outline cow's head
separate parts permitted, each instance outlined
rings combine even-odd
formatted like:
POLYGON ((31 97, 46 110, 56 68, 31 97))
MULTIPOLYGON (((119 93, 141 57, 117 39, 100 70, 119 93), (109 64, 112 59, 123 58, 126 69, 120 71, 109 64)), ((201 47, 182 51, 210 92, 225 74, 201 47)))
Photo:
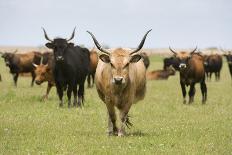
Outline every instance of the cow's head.
POLYGON ((136 53, 139 51, 140 51, 143 46, 148 33, 152 30, 149 30, 144 36, 141 42, 138 47, 135 50, 119 48, 115 49, 110 52, 105 49, 103 49, 101 45, 100 45, 95 37, 91 32, 87 31, 92 37, 93 40, 96 46, 96 47, 103 53, 99 55, 99 57, 104 63, 108 64, 108 67, 110 67, 111 75, 111 79, 112 83, 119 86, 120 85, 124 85, 124 87, 127 83, 129 78, 129 70, 130 64, 135 63, 136 63, 141 59, 141 55, 136 53))
POLYGON ((53 39, 53 40, 49 38, 44 28, 43 28, 45 39, 49 41, 49 42, 45 44, 48 48, 53 50, 54 54, 55 61, 58 62, 63 62, 64 60, 64 54, 67 50, 65 49, 72 47, 74 47, 74 43, 70 42, 68 41, 70 41, 74 38, 75 34, 75 27, 72 34, 70 38, 69 39, 57 38, 53 39))
POLYGON ((177 61, 179 65, 179 69, 182 70, 187 68, 188 64, 188 62, 194 53, 197 49, 197 46, 193 51, 189 52, 183 51, 179 52, 175 52, 172 48, 171 50, 171 47, 169 47, 170 51, 173 52, 174 56, 173 54, 174 57, 177 61))
POLYGON ((4 59, 6 66, 10 66, 13 62, 13 60, 14 56, 17 51, 16 49, 14 52, 10 53, 6 52, 1 54, 3 55, 1 57, 4 59))
POLYGON ((221 50, 225 53, 223 55, 225 56, 229 65, 232 66, 232 51, 224 51, 222 48, 221 50))

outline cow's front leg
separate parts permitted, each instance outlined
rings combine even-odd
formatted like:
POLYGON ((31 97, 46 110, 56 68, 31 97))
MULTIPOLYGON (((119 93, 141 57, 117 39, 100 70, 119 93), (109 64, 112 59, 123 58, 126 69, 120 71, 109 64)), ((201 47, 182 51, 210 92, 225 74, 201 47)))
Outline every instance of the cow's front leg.
POLYGON ((183 98, 183 102, 185 105, 186 101, 186 91, 185 84, 182 82, 180 82, 182 91, 183 98))
POLYGON ((62 107, 63 107, 63 90, 61 85, 60 84, 56 84, 57 91, 59 98, 60 101, 59 106, 62 107))
POLYGON ((19 73, 18 75, 18 73, 14 73, 13 76, 14 83, 17 88, 17 82, 19 73))
POLYGON ((73 89, 72 85, 68 85, 67 95, 68 99, 68 108, 72 107, 71 106, 71 97, 73 89))
POLYGON ((190 85, 189 96, 189 104, 193 102, 194 101, 195 89, 195 83, 193 83, 190 85))
POLYGON ((126 106, 122 108, 124 109, 120 109, 120 116, 121 124, 118 132, 118 136, 124 136, 126 134, 125 130, 125 126, 129 127, 128 128, 133 125, 129 120, 128 113, 130 109, 131 105, 132 104, 127 103, 129 104, 124 105, 126 106))
POLYGON ((106 104, 108 112, 108 132, 109 136, 116 135, 118 134, 118 130, 116 126, 116 120, 115 109, 113 105, 114 104, 112 104, 110 102, 106 103, 106 104))

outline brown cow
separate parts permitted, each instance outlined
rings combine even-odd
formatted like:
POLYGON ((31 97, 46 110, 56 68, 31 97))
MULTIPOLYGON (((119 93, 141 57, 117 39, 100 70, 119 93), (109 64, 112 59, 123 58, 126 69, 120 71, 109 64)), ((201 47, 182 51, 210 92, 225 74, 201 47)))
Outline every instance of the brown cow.
POLYGON ((37 85, 41 85, 42 83, 47 81, 48 82, 46 94, 42 97, 42 101, 43 100, 48 98, 48 95, 52 87, 55 86, 55 82, 53 76, 52 70, 53 58, 53 53, 52 53, 47 52, 42 54, 41 60, 39 65, 33 64, 35 68, 35 73, 36 77, 35 78, 35 82, 37 85), (45 63, 47 64, 44 64, 45 63))
POLYGON ((175 70, 171 65, 169 68, 168 66, 166 70, 156 70, 149 72, 147 72, 146 76, 147 80, 166 80, 168 79, 170 75, 175 75, 175 70))
POLYGON ((195 89, 195 85, 196 83, 200 83, 201 87, 202 99, 202 103, 205 103, 207 99, 207 87, 205 81, 205 76, 204 61, 203 56, 197 53, 193 53, 198 49, 196 48, 191 52, 190 53, 183 51, 177 53, 169 47, 172 52, 174 53, 174 57, 178 60, 179 64, 180 80, 181 87, 184 100, 184 105, 186 102, 186 90, 185 86, 189 86, 190 84, 189 97, 189 103, 191 103, 194 101, 195 89))
POLYGON ((31 73, 32 77, 31 87, 32 85, 33 87, 35 77, 34 68, 32 64, 33 62, 37 64, 39 63, 39 60, 34 60, 35 53, 40 54, 39 52, 34 52, 36 51, 21 54, 17 54, 16 51, 13 53, 4 53, 2 56, 2 58, 4 58, 6 66, 8 66, 10 68, 10 72, 13 76, 14 81, 15 85, 16 86, 17 86, 17 82, 19 74, 20 73, 31 73))
POLYGON ((93 48, 90 52, 90 71, 87 78, 88 84, 89 89, 91 87, 93 87, 94 83, 94 79, 97 66, 98 62, 98 56, 97 52, 95 48, 93 48), (91 77, 92 79, 92 85, 91 82, 91 77))
POLYGON ((108 112, 109 116, 108 121, 108 125, 109 135, 114 135, 123 136, 125 133, 125 125, 132 126, 131 122, 130 122, 128 117, 128 113, 132 104, 138 101, 143 99, 145 95, 146 85, 146 69, 142 59, 141 55, 136 53, 142 48, 145 41, 147 34, 152 30, 149 30, 145 35, 142 40, 137 49, 133 50, 121 48, 112 49, 110 53, 109 50, 103 49, 94 36, 91 32, 87 31, 93 38, 95 44, 100 51, 103 52, 99 57, 100 59, 96 71, 95 79, 96 83, 96 87, 98 92, 98 94, 101 99, 106 105, 108 112), (116 119, 115 108, 116 106, 120 113, 120 121, 121 121, 119 129, 116 126, 116 119))

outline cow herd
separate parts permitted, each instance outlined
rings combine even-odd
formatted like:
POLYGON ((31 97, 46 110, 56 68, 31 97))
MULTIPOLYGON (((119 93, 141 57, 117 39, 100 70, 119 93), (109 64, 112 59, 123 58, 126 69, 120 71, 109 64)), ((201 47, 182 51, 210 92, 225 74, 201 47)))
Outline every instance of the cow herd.
MULTIPOLYGON (((87 31, 92 38, 96 47, 90 50, 76 45, 71 41, 75 35, 75 28, 70 38, 57 38, 51 39, 43 27, 44 37, 48 42, 44 45, 53 52, 40 52, 34 51, 22 54, 17 52, 9 53, 8 52, 0 53, 10 71, 13 76, 15 86, 17 86, 17 81, 20 73, 30 73, 32 77, 31 86, 35 83, 39 85, 47 81, 47 87, 46 94, 42 96, 42 100, 46 100, 52 87, 55 86, 59 100, 59 106, 62 107, 64 103, 63 96, 65 91, 68 99, 68 107, 72 106, 81 108, 84 104, 84 86, 86 79, 88 83, 88 87, 92 87, 95 84, 99 96, 106 106, 108 114, 108 135, 114 135, 121 136, 125 135, 125 126, 129 127, 133 125, 130 121, 128 114, 132 105, 140 100, 144 99, 146 91, 146 80, 167 80, 169 76, 174 75, 178 70, 180 77, 180 84, 182 91, 183 99, 183 103, 186 104, 186 87, 191 86, 188 93, 189 97, 188 103, 194 102, 195 86, 199 82, 202 95, 202 104, 206 103, 207 97, 206 77, 209 81, 214 72, 216 81, 220 80, 220 73, 222 66, 222 55, 217 54, 205 55, 197 51, 197 47, 190 52, 184 51, 176 51, 169 47, 173 55, 163 60, 163 69, 147 72, 150 63, 148 55, 144 52, 140 52, 145 42, 147 36, 151 30, 147 31, 136 49, 123 48, 107 49, 103 48, 92 32, 87 31), (116 116, 115 107, 119 112, 119 117, 116 116), (116 118, 119 118, 119 123, 116 123, 116 118), (73 101, 71 100, 73 94, 73 101)), ((231 76, 232 78, 232 53, 224 51, 224 55, 227 60, 231 76)))

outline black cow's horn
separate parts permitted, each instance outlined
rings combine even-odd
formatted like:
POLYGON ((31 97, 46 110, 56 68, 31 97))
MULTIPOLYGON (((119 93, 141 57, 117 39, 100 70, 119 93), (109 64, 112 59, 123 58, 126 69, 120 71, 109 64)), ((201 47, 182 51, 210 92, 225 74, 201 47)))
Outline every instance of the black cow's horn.
POLYGON ((103 49, 99 43, 98 42, 94 35, 89 31, 86 32, 89 33, 91 36, 97 48, 102 52, 108 55, 110 55, 110 54, 107 50, 103 49))
POLYGON ((44 28, 42 26, 43 32, 44 30, 44 35, 47 40, 52 42, 52 41, 48 36, 44 28))
POLYGON ((169 46, 170 51, 173 52, 176 56, 177 53, 169 46))
POLYGON ((138 47, 136 48, 138 49, 136 49, 132 52, 129 54, 131 55, 139 51, 139 49, 140 51, 143 46, 145 42, 146 38, 148 34, 152 29, 149 29, 151 30, 147 31, 140 43, 138 47))
POLYGON ((192 54, 197 50, 197 45, 196 48, 192 51, 189 53, 192 54))
POLYGON ((76 27, 75 27, 71 36, 69 39, 65 39, 68 41, 72 40, 73 39, 75 35, 75 31, 76 27))

